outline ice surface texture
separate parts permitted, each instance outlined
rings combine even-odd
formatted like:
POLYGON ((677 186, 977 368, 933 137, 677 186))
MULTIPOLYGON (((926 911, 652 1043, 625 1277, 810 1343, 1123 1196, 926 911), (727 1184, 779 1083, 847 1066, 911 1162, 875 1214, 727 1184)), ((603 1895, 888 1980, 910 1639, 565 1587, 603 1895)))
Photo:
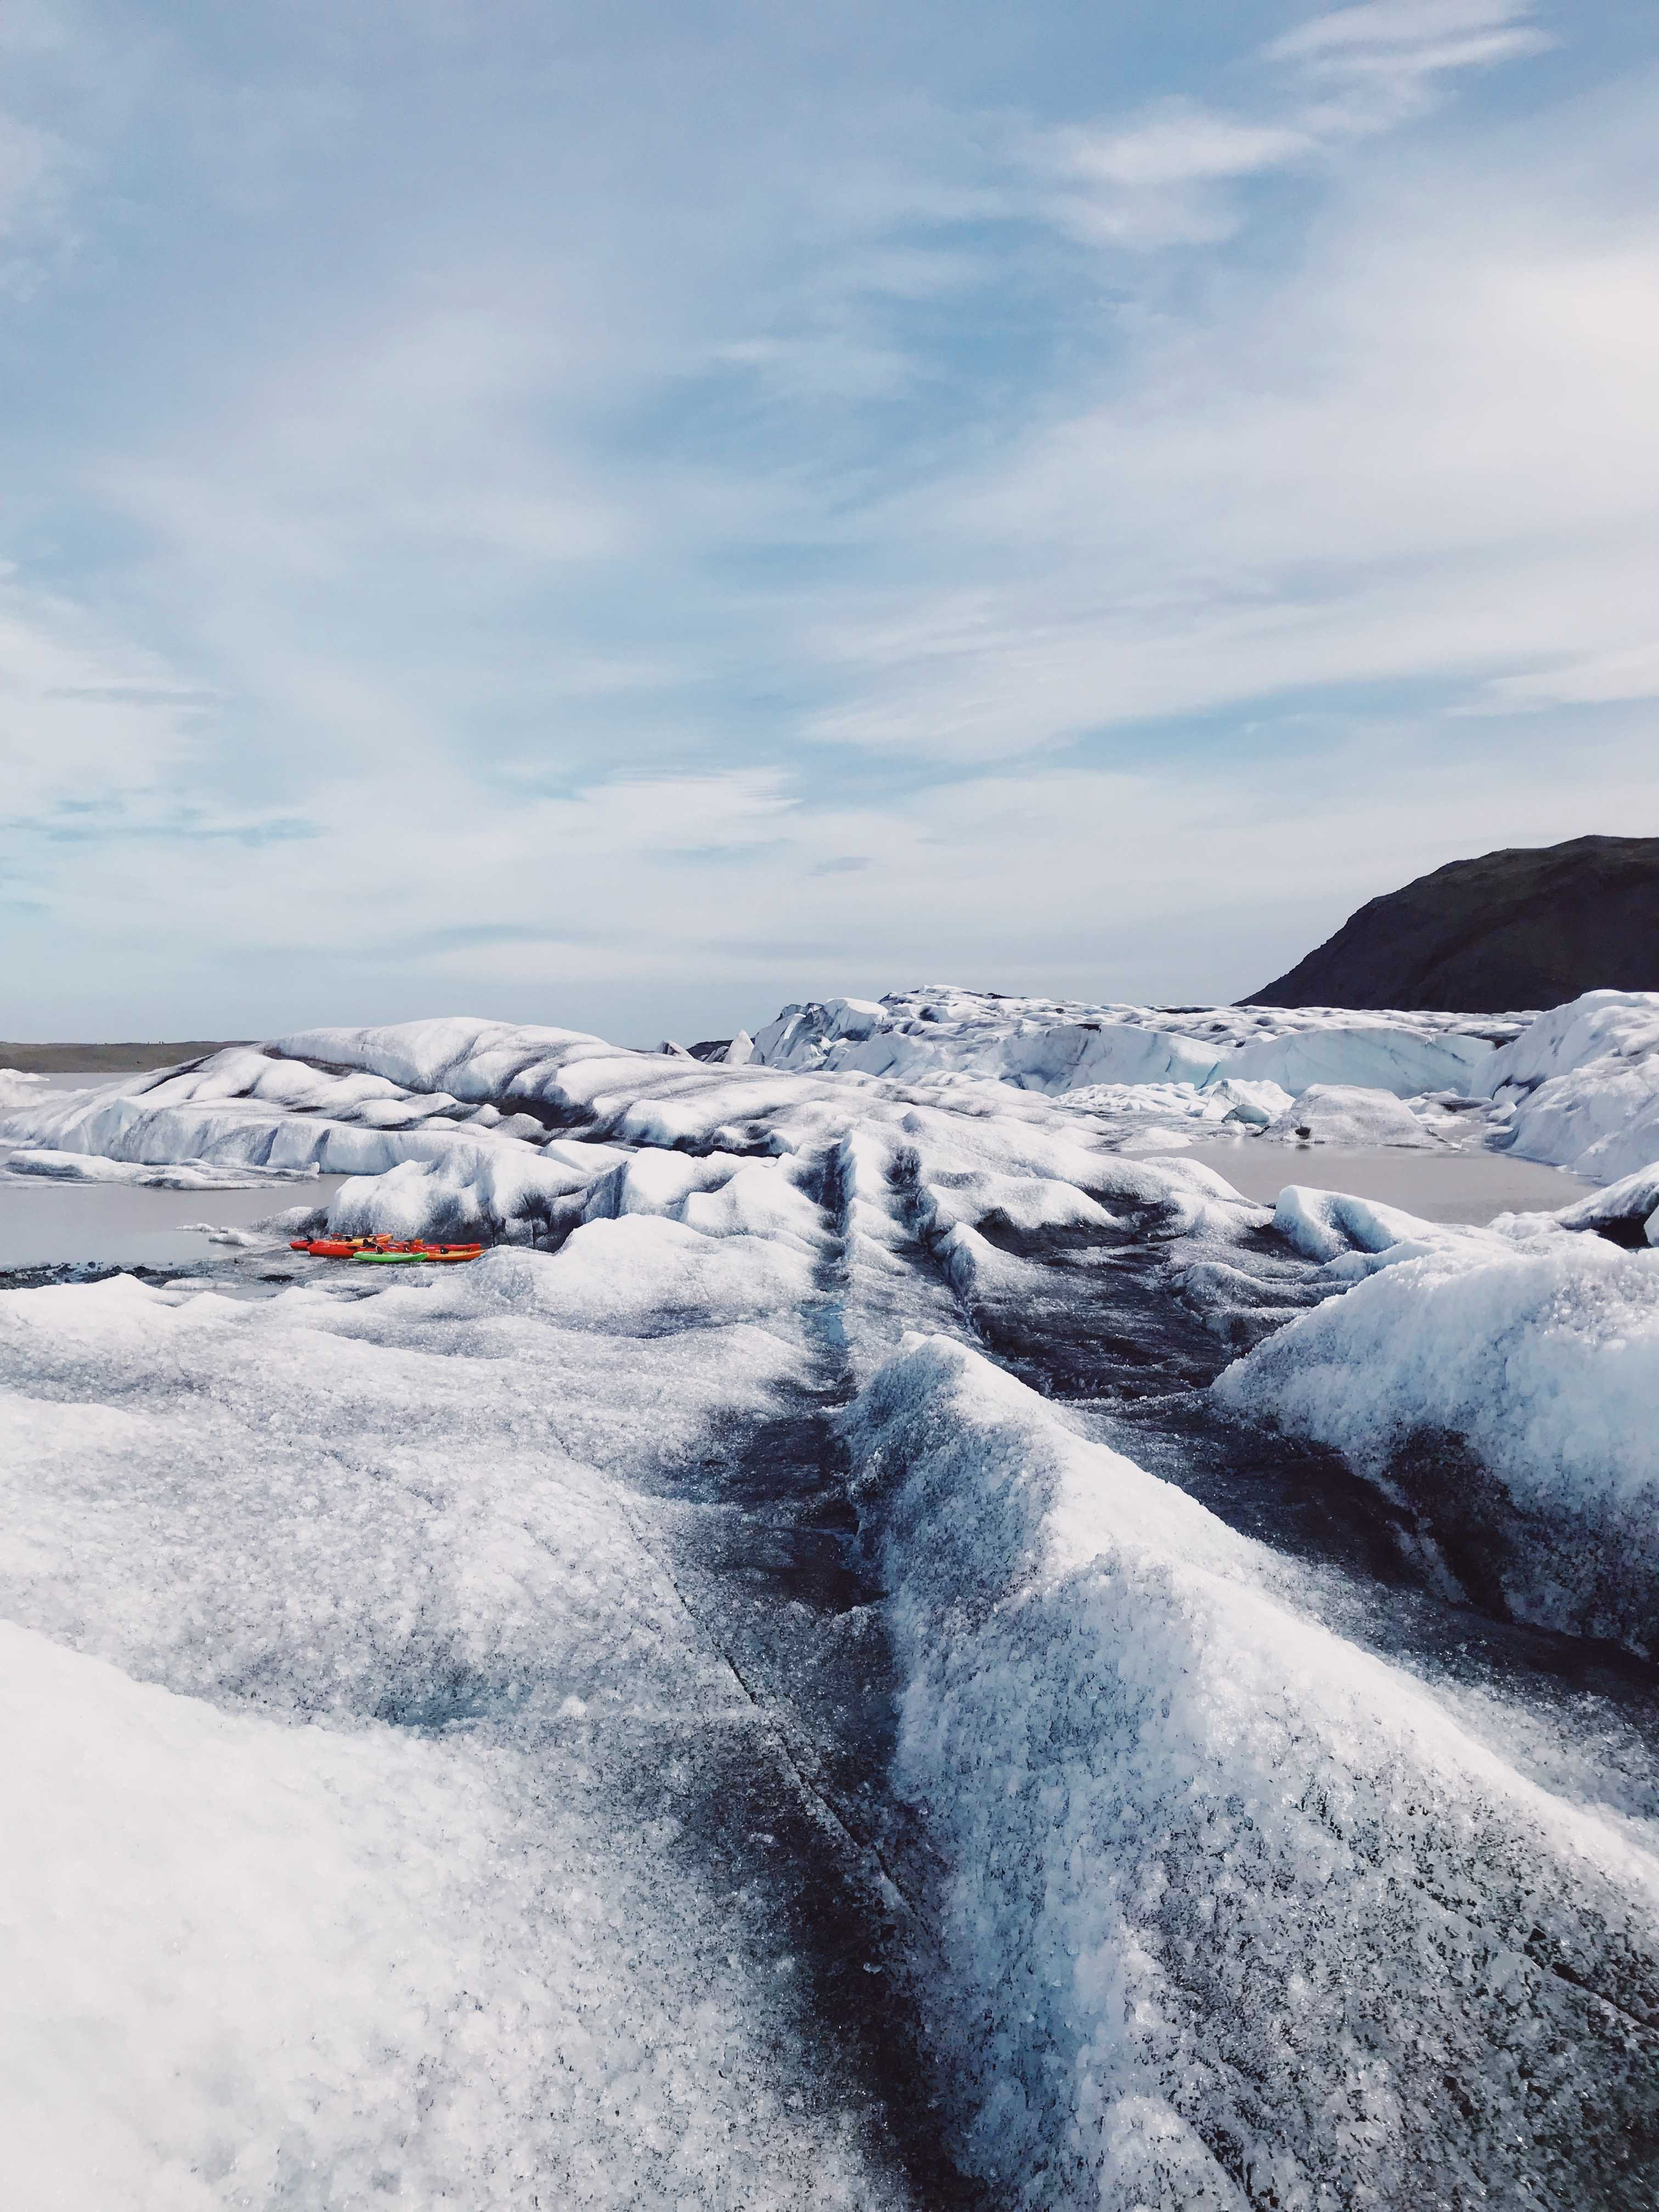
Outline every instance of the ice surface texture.
POLYGON ((750 1061, 708 1067, 678 1055, 633 1054, 575 1032, 454 1019, 376 1030, 313 1031, 263 1048, 233 1048, 186 1069, 13 1108, 0 1136, 26 1148, 145 1164, 400 1176, 374 1191, 343 1194, 335 1225, 441 1233, 550 1227, 577 1217, 592 1141, 747 1152, 797 1149, 819 1137, 850 1076, 884 1076, 913 1109, 990 1090, 981 1113, 1014 1115, 1010 1091, 1046 1092, 1092 1115, 1156 1114, 1182 1138, 1182 1122, 1235 1117, 1291 1140, 1311 1121, 1289 1101, 1309 1097, 1325 1142, 1382 1141, 1422 1147, 1459 1139, 1458 1116, 1434 1109, 1433 1096, 1490 1095, 1518 1152, 1606 1179, 1659 1158, 1659 994, 1595 994, 1522 1028, 1520 1018, 1375 1016, 1304 1010, 1208 1009, 1182 1015, 946 993, 793 1009, 762 1031, 750 1061), (1387 1103, 1408 1096, 1420 1102, 1411 1116, 1387 1103))
POLYGON ((1079 1440, 1042 1401, 957 1344, 921 1340, 878 1376, 848 1423, 907 1677, 896 1779, 939 1826, 945 1959, 935 2032, 965 2154, 1010 2207, 1297 2207, 1653 2203, 1659 2103, 1659 1864, 1612 1824, 1524 1781, 1403 1672, 1357 1651, 1270 1588, 1269 1556, 1121 1456, 1079 1440))
POLYGON ((1310 1085, 1291 1103, 1288 1104, 1262 1129, 1262 1141, 1272 1143, 1311 1143, 1352 1146, 1382 1146, 1423 1150, 1440 1150, 1440 1142, 1397 1097, 1385 1091, 1349 1085, 1317 1084, 1310 1085))
POLYGON ((44 1075, 0 1066, 0 1115, 33 1103, 46 1086, 48 1079, 44 1075))
POLYGON ((632 1295, 597 1313, 564 1264, 507 1252, 419 1292, 392 1289, 358 1305, 301 1289, 259 1304, 155 1291, 131 1281, 0 1297, 0 1683, 9 1813, 0 1844, 8 1919, 21 1948, 7 1972, 7 2204, 70 2212, 371 2205, 880 2207, 899 2199, 864 2145, 871 2124, 802 2058, 794 1963, 775 1907, 711 1875, 683 1837, 721 1762, 777 1763, 774 1737, 662 1564, 673 1516, 632 1487, 701 1442, 711 1421, 766 1411, 799 1374, 800 1346, 732 1316, 754 1302, 686 1267, 682 1231, 641 1221, 609 1224, 632 1295), (697 1327, 670 1334, 665 1309, 696 1302, 697 1327))
POLYGON ((751 1164, 821 1149, 854 1126, 884 1131, 890 1139, 933 1136, 958 1164, 1089 1182, 1103 1139, 1087 1121, 1000 1086, 957 1099, 891 1085, 749 1066, 706 1066, 683 1057, 632 1052, 579 1033, 447 1019, 378 1030, 311 1031, 264 1048, 230 1048, 191 1068, 35 1108, 0 1125, 7 1138, 33 1147, 158 1165, 179 1160, 265 1170, 317 1170, 353 1176, 331 1201, 330 1225, 339 1231, 559 1238, 590 1213, 697 1210, 718 1219, 713 1192, 735 1177, 726 1210, 739 1227, 743 1207, 769 1205, 782 1179, 741 1172, 751 1164), (629 1165, 641 1148, 700 1155, 696 1168, 629 1165))
POLYGON ((1101 1102, 1099 1086, 1192 1084, 1205 1091, 1224 1080, 1270 1081, 1297 1098, 1315 1086, 1339 1086, 1408 1099, 1438 1091, 1492 1096, 1513 1113, 1513 1143, 1521 1154, 1607 1181, 1659 1161, 1659 992, 1595 991, 1537 1017, 1257 1007, 1170 1010, 1016 998, 936 986, 873 1001, 838 1000, 789 1007, 754 1036, 754 1058, 779 1067, 861 1070, 921 1084, 987 1079, 1101 1102))
MULTIPOLYGON (((1272 1213, 1181 1158, 1125 1157, 1114 1114, 937 1064, 923 1079, 632 1053, 574 1032, 459 1020, 311 1033, 14 1114, 10 1142, 145 1170, 345 1171, 335 1225, 505 1236, 507 1247, 417 1285, 298 1259, 307 1280, 259 1300, 119 1282, 0 1297, 0 1730, 25 1817, 0 1842, 20 1960, 7 2081, 24 2100, 9 2137, 36 2193, 79 2212, 363 2203, 757 2208, 1005 2205, 1102 2207, 1652 2207, 1659 2065, 1653 1790, 1603 1786, 1604 1714, 1457 1697, 1422 1653, 1413 1673, 1316 1618, 1331 1591, 1097 1439, 1131 1414, 1165 1460, 1199 1428, 1249 1525, 1285 1460, 1374 1502, 1412 1456, 1469 1510, 1428 1520, 1484 1613, 1453 1607, 1448 1643, 1513 1611, 1638 1643, 1656 1260, 1564 1219, 1464 1231, 1297 1186, 1272 1213), (922 2070, 869 2054, 889 2013, 917 2030, 922 2070), (888 2098, 952 2167, 900 2157, 888 2098), (1378 1488, 1261 1422, 1338 1442, 1378 1488)), ((1261 1075, 1158 1090, 1160 1115, 1283 1107, 1261 1075)), ((1368 1034, 1311 1020, 1265 1042, 1368 1034)))
POLYGON ((1217 1381, 1225 1401, 1269 1414, 1286 1428, 1338 1445, 1352 1462, 1402 1488, 1467 1568, 1517 1616, 1659 1652, 1659 1253, 1629 1253, 1594 1235, 1556 1239, 1538 1249, 1503 1249, 1500 1237, 1463 1236, 1394 1247, 1399 1261, 1340 1298, 1299 1317, 1217 1381))

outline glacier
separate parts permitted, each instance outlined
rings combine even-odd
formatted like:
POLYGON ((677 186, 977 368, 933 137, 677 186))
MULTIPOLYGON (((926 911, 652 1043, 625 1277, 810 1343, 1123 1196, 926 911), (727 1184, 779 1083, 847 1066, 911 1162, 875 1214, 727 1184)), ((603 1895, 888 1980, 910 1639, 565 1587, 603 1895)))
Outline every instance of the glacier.
POLYGON ((854 1070, 922 1082, 965 1072, 1054 1094, 1098 1083, 1189 1082, 1201 1086, 1224 1078, 1276 1083, 1294 1094, 1316 1083, 1345 1083, 1409 1097, 1437 1088, 1463 1085, 1526 1026, 1527 1016, 1361 1013, 1342 1009, 1162 1008, 1041 1000, 932 985, 874 1001, 842 999, 791 1006, 744 1040, 745 1062, 792 1069, 854 1070))
POLYGON ((1528 1157, 1573 1167, 1602 1182, 1637 1172, 1659 1157, 1659 994, 1595 990, 1545 1014, 1495 1054, 1483 1070, 1483 1088, 1513 1108, 1515 1147, 1528 1157))
POLYGON ((1467 1729, 1454 1704, 1332 1633, 1259 1548, 1121 1455, 1077 1436, 1030 1392, 962 1346, 921 1339, 882 1370, 851 1418, 893 1601, 906 1684, 896 1764, 900 1786, 933 1809, 945 1842, 938 1907, 953 2001, 938 2014, 941 2067, 963 2133, 1012 2206, 1200 2206, 1610 2201, 1630 2178, 1631 2137, 1650 2128, 1651 2049, 1625 2013, 1649 2019, 1659 1989, 1629 1977, 1659 1932, 1650 1865, 1613 1824, 1540 1790, 1467 1729))
POLYGON ((1503 1605, 1520 1616, 1659 1653, 1659 1434, 1648 1415, 1659 1393, 1659 1265, 1593 1236, 1498 1250, 1473 1239, 1401 1240, 1384 1254, 1397 1263, 1297 1322, 1219 1378, 1216 1388, 1231 1404, 1265 1409, 1282 1423, 1340 1447, 1348 1458, 1410 1492, 1446 1540, 1480 1560, 1479 1577, 1498 1583, 1503 1605))
POLYGON ((707 1061, 563 1030, 465 1018, 310 1030, 69 1094, 18 1085, 0 1098, 0 1182, 139 1181, 190 1189, 271 1185, 270 1224, 184 1272, 0 1289, 0 1725, 17 1817, 0 1841, 13 1942, 5 2109, 21 2201, 82 2208, 408 2205, 1038 2208, 1659 2207, 1659 1554, 1653 1544, 1659 1142, 1644 1152, 1659 995, 1602 993, 1534 1017, 1100 1007, 939 988, 787 1010, 707 1061), (1561 1207, 1469 1227, 1316 1183, 1330 1146, 1508 1150, 1592 1176, 1561 1207), (322 1227, 485 1237, 470 1267, 385 1273, 289 1249, 322 1227), (1285 1164, 1277 1204, 1255 1204, 1186 1150, 1217 1131, 1285 1164))

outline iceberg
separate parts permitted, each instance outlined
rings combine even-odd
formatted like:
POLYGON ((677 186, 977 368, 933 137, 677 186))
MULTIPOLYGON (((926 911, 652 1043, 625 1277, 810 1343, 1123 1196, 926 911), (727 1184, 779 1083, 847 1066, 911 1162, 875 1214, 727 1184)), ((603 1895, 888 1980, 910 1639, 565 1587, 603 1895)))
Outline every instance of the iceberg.
POLYGON ((1659 1245, 1659 1161, 1622 1177, 1559 1211, 1556 1218, 1562 1226, 1573 1230, 1591 1229, 1617 1243, 1634 1247, 1659 1245))
POLYGON ((1425 1150, 1441 1150, 1441 1142, 1392 1091, 1347 1085, 1314 1084, 1285 1108, 1261 1132, 1261 1140, 1267 1143, 1324 1144, 1358 1147, 1378 1146, 1425 1150))
POLYGON ((7 1067, 0 1067, 0 1114, 7 1113, 16 1108, 33 1103, 48 1085, 48 1079, 43 1075, 7 1067))

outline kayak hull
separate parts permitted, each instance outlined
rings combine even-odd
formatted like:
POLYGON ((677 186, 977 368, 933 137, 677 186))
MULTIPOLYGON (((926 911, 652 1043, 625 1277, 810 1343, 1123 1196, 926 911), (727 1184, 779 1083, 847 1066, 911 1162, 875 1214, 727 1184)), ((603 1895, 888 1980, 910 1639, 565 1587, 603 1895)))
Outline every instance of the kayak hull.
POLYGON ((481 1243, 439 1244, 414 1240, 323 1237, 290 1242, 290 1249, 318 1258, 344 1259, 377 1263, 459 1262, 479 1257, 484 1249, 481 1243))
POLYGON ((457 1263, 480 1257, 482 1247, 451 1248, 410 1246, 376 1249, 360 1249, 352 1255, 356 1261, 373 1264, 457 1263))

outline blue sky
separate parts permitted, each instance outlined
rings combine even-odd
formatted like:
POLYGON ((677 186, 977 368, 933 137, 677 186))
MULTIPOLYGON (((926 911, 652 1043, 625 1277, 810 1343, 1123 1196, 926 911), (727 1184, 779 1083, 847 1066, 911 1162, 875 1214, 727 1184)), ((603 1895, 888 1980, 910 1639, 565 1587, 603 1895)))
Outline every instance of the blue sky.
POLYGON ((1285 967, 1365 898, 1459 854, 1595 831, 1659 832, 1659 68, 1649 5, 1389 0, 1319 14, 1290 5, 615 4, 601 9, 443 0, 132 6, 17 0, 0 35, 0 1035, 225 1035, 459 1010, 598 1029, 629 1042, 725 1033, 796 999, 940 979, 1098 997, 1231 999, 1285 967))

